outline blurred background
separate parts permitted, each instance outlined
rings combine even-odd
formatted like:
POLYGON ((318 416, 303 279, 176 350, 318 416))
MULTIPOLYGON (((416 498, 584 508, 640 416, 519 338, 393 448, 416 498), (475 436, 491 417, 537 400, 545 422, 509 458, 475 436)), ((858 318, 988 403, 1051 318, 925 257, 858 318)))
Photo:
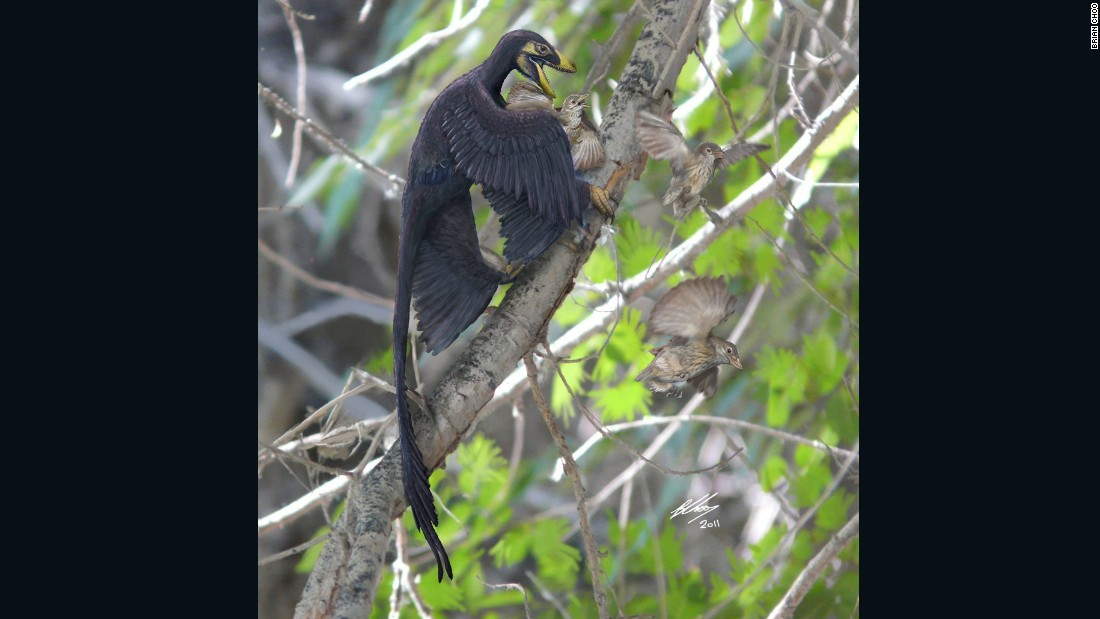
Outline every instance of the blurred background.
MULTIPOLYGON (((583 404, 607 425, 686 414, 735 419, 745 425, 660 422, 617 430, 620 438, 640 450, 659 443, 654 460, 679 471, 709 467, 745 450, 721 467, 691 476, 667 475, 647 466, 634 471, 635 457, 605 439, 578 458, 615 611, 670 617, 767 615, 826 541, 858 512, 858 453, 859 339, 858 106, 825 140, 780 196, 755 207, 684 269, 623 310, 612 324, 561 354, 586 361, 561 365, 573 394, 544 370, 542 386, 573 450, 598 433, 579 411, 583 404), (723 338, 734 332, 745 370, 721 366, 716 397, 695 406, 690 388, 680 398, 651 393, 632 379, 653 357, 646 351, 666 341, 646 333, 645 322, 654 300, 685 277, 724 276, 739 299, 736 313, 714 332, 723 338), (685 501, 710 496, 709 528, 669 514, 685 501)), ((341 492, 300 510, 293 503, 362 461, 375 434, 383 440, 373 459, 396 437, 395 428, 378 430, 395 405, 392 393, 373 387, 325 408, 334 398, 375 378, 392 383, 391 327, 401 186, 381 174, 359 171, 306 134, 295 149, 294 121, 260 98, 258 105, 258 518, 258 617, 291 617, 319 546, 280 558, 272 557, 324 533, 341 506, 341 492), (295 439, 327 432, 343 437, 273 455, 269 447, 313 412, 323 408, 320 421, 295 432, 295 439)), ((364 3, 258 2, 258 80, 385 172, 405 177, 410 147, 426 108, 442 88, 486 58, 502 33, 521 27, 539 32, 578 65, 578 73, 548 75, 559 97, 588 90, 596 125, 649 12, 648 3, 621 0, 529 1, 377 1, 364 3), (348 79, 368 73, 354 89, 343 88, 348 79)), ((441 536, 456 567, 456 582, 437 584, 433 560, 407 512, 403 520, 417 593, 438 616, 522 616, 523 597, 516 591, 490 589, 482 582, 522 584, 536 616, 596 616, 569 479, 552 479, 557 452, 527 390, 519 398, 490 405, 476 430, 432 477, 432 487, 454 517, 441 513, 441 536)), ((858 1, 728 2, 710 2, 698 35, 700 51, 730 103, 728 111, 698 58, 690 56, 678 80, 673 120, 692 144, 740 139, 770 144, 762 159, 774 164, 858 75, 858 1)), ((698 210, 679 223, 659 204, 672 173, 667 162, 650 160, 640 180, 629 184, 616 219, 550 326, 550 343, 608 299, 608 284, 646 272, 672 246, 690 237, 708 221, 698 210)), ((798 617, 858 617, 858 537, 828 564, 799 607, 798 617)), ((704 195, 716 209, 768 173, 753 159, 719 171, 704 195)), ((480 326, 480 321, 439 356, 419 355, 417 369, 420 388, 430 390, 480 326)), ((475 186, 475 216, 487 244, 496 242, 493 217, 475 186)), ((375 616, 386 616, 394 584, 388 571, 375 599, 375 616)), ((419 616, 411 604, 400 615, 419 616)))

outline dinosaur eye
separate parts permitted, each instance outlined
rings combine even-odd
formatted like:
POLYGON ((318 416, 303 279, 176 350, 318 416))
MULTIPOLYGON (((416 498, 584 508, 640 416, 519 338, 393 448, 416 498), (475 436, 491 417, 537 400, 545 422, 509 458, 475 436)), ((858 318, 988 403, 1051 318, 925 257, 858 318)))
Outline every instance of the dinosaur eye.
POLYGON ((536 50, 539 55, 548 55, 550 51, 548 46, 536 42, 536 50))

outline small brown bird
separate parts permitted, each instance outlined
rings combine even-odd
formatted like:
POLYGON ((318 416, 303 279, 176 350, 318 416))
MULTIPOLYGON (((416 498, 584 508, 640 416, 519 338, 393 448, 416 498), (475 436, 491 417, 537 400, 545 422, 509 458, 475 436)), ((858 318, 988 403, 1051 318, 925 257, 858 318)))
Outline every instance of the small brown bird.
POLYGON ((692 152, 680 131, 670 122, 650 112, 640 110, 636 113, 635 122, 636 135, 643 149, 650 157, 670 161, 674 174, 669 188, 663 198, 664 206, 672 205, 675 217, 683 217, 690 209, 699 206, 715 223, 719 223, 718 217, 706 208, 706 200, 699 195, 713 177, 716 167, 732 164, 770 147, 769 145, 743 142, 735 144, 725 149, 712 142, 701 143, 692 152))
POLYGON ((648 324, 654 333, 673 336, 668 344, 649 350, 655 357, 634 380, 647 382, 647 386, 654 392, 667 392, 688 382, 706 398, 712 397, 717 391, 718 364, 729 364, 742 370, 736 345, 709 333, 735 310, 736 297, 730 293, 724 280, 720 278, 698 278, 685 281, 664 294, 653 308, 648 324))
POLYGON ((557 110, 558 118, 570 139, 572 155, 575 169, 579 172, 601 166, 604 160, 605 152, 598 130, 584 111, 589 95, 585 94, 576 94, 566 97, 561 108, 557 110))
POLYGON ((553 101, 534 83, 524 80, 517 80, 510 89, 506 99, 506 109, 513 110, 533 110, 538 109, 553 110, 553 101))
POLYGON ((508 92, 506 108, 512 110, 524 110, 541 109, 551 112, 563 127, 570 141, 572 156, 575 170, 582 171, 598 167, 603 164, 605 151, 597 128, 584 111, 589 95, 585 94, 573 94, 565 98, 560 108, 554 108, 551 100, 535 85, 526 81, 518 80, 508 92))

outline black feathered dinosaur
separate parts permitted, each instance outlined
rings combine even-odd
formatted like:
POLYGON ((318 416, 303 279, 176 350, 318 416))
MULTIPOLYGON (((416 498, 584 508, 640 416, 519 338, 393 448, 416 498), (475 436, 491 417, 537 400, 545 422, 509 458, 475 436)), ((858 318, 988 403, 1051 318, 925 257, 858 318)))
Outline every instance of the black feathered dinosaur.
POLYGON ((592 205, 610 218, 614 208, 605 190, 575 178, 569 140, 559 122, 544 110, 508 111, 499 90, 512 69, 537 83, 550 98, 555 97, 544 72, 544 66, 571 73, 577 69, 540 35, 524 30, 505 33, 487 60, 446 87, 430 105, 413 145, 404 192, 398 263, 398 280, 393 327, 393 351, 405 494, 417 525, 435 554, 440 582, 445 572, 453 580, 449 558, 435 531, 439 521, 428 483, 429 472, 416 441, 406 393, 405 371, 411 298, 415 296, 422 341, 432 354, 446 348, 485 310, 498 285, 509 282, 515 271, 503 272, 483 261, 477 238, 470 194, 471 184, 480 184, 492 207, 501 215, 501 233, 505 238, 505 260, 525 263, 539 256, 573 221, 583 222, 583 212, 592 205))

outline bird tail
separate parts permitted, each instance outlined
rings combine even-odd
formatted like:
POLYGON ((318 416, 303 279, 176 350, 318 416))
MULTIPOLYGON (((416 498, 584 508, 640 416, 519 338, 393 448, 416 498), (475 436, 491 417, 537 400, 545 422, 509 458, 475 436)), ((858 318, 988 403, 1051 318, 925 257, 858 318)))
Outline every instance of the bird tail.
POLYGON ((444 567, 449 578, 453 579, 449 558, 434 528, 439 522, 428 480, 428 472, 423 460, 423 456, 417 444, 406 392, 405 367, 408 347, 409 316, 411 300, 414 264, 419 235, 412 216, 406 211, 403 218, 398 261, 398 283, 394 309, 393 334, 394 377, 396 390, 400 440, 402 453, 402 473, 405 497, 412 510, 417 528, 422 532, 437 561, 439 582, 443 579, 444 567))

